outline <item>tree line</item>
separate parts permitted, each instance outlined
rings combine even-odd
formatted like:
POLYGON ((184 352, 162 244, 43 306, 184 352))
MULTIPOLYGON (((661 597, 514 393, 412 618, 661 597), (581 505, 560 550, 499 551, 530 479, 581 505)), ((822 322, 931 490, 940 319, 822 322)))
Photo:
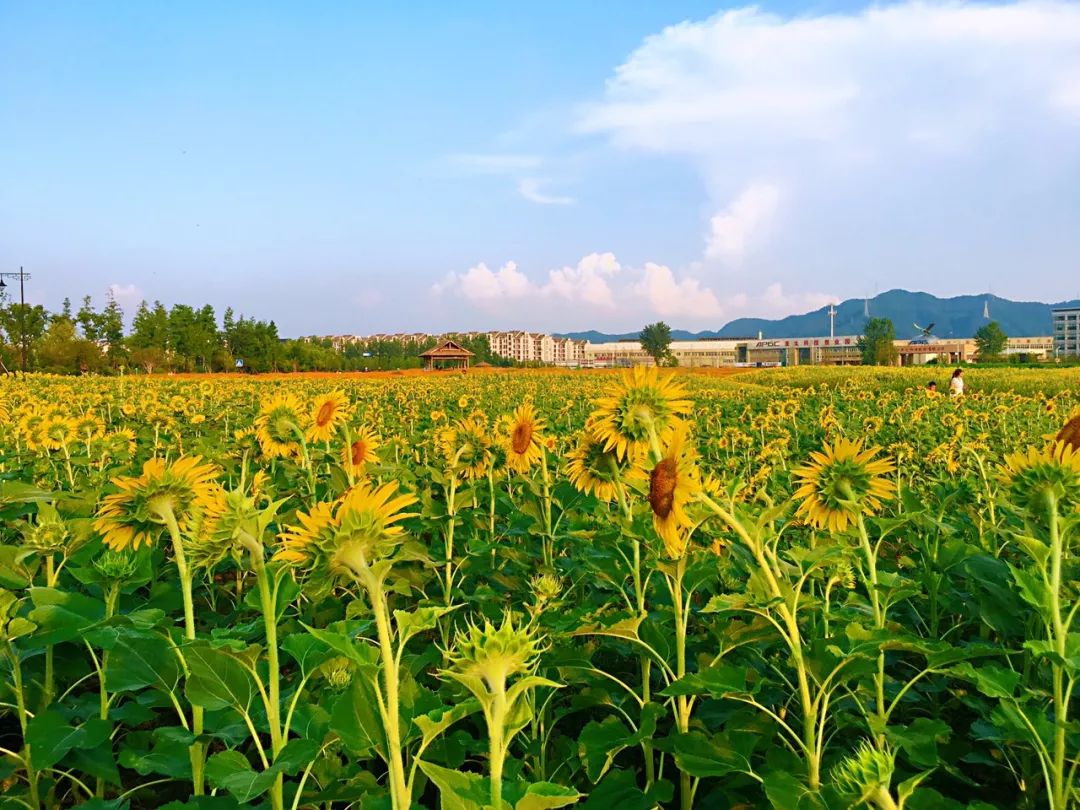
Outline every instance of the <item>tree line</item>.
MULTIPOLYGON (((437 344, 435 337, 415 345, 383 340, 335 346, 330 340, 313 338, 282 339, 274 322, 248 317, 226 307, 219 323, 214 307, 140 302, 128 330, 124 311, 110 291, 101 310, 96 308, 91 296, 84 297, 77 312, 66 298, 59 312, 51 312, 41 305, 20 305, 0 290, 0 371, 21 369, 23 343, 25 338, 27 370, 63 374, 90 373, 138 373, 252 371, 354 371, 414 368, 421 365, 418 354, 437 344)), ((476 362, 484 361, 494 365, 511 365, 509 360, 492 356, 487 338, 458 336, 454 339, 476 354, 476 362)))

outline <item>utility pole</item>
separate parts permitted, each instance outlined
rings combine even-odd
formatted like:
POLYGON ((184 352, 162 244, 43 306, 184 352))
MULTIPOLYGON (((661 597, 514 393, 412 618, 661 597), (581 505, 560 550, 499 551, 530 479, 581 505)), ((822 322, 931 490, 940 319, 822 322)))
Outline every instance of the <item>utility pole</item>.
POLYGON ((20 334, 21 356, 21 369, 24 375, 27 371, 28 337, 26 326, 25 280, 31 278, 30 274, 24 272, 23 268, 20 266, 18 273, 11 272, 7 273, 0 272, 0 291, 7 287, 3 278, 18 278, 20 289, 20 334))

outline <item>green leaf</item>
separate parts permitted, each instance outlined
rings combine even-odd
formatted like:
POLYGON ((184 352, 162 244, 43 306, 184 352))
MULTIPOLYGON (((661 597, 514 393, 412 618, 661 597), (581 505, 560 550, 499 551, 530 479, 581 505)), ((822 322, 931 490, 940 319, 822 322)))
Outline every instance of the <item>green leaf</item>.
POLYGON ((744 693, 748 692, 746 672, 746 668, 726 665, 718 665, 682 677, 659 693, 665 697, 706 694, 718 697, 731 693, 744 693))
POLYGON ((621 810, 654 810, 657 806, 668 807, 674 793, 671 783, 661 780, 654 784, 648 796, 638 787, 636 774, 629 770, 611 770, 590 793, 582 806, 582 810, 610 810, 614 808, 621 810))
POLYGON ((230 707, 246 713, 254 694, 254 687, 250 673, 234 658, 227 653, 200 642, 191 644, 183 649, 189 672, 185 685, 185 693, 190 703, 212 710, 230 707))
POLYGON ((440 810, 474 810, 490 806, 490 781, 474 773, 461 772, 441 767, 421 760, 419 766, 426 776, 436 785, 440 792, 440 810))
POLYGON ((385 760, 386 743, 383 724, 377 706, 376 694, 370 682, 363 678, 355 677, 350 686, 337 700, 331 712, 329 729, 337 734, 348 748, 358 755, 365 755, 374 747, 385 760))
POLYGON ((1020 595, 1027 603, 1038 610, 1041 617, 1048 617, 1050 613, 1051 598, 1049 590, 1042 577, 1033 573, 1010 564, 1009 568, 1020 595))
POLYGON ((812 791, 789 772, 784 770, 768 772, 763 779, 763 786, 768 799, 775 810, 827 810, 826 804, 818 794, 812 791))
POLYGON ((577 803, 584 795, 571 788, 547 782, 529 784, 524 794, 514 806, 514 810, 545 810, 567 806, 577 803))
POLYGON ((933 769, 939 762, 937 743, 947 743, 951 734, 951 727, 942 721, 925 718, 918 718, 906 727, 889 726, 886 730, 887 737, 904 751, 914 766, 933 769))
POLYGON ((753 773, 750 760, 725 732, 709 737, 700 732, 692 731, 684 734, 676 734, 666 739, 662 747, 673 752, 679 769, 697 777, 710 777, 725 776, 735 773, 753 773))
POLYGON ((1020 679, 1020 673, 1006 668, 994 665, 984 665, 976 667, 966 662, 945 671, 952 675, 973 682, 981 693, 992 698, 1011 698, 1014 694, 1020 679))
POLYGON ((332 656, 332 651, 326 644, 308 633, 293 633, 288 635, 281 641, 280 646, 296 663, 300 668, 303 675, 308 676, 318 667, 332 656))
POLYGON ((30 749, 33 766, 37 769, 50 767, 61 761, 71 749, 95 747, 108 740, 111 732, 111 724, 106 721, 95 718, 79 726, 72 726, 59 712, 50 709, 40 712, 29 720, 26 736, 26 742, 30 749))
POLYGON ((480 710, 481 706, 479 701, 474 698, 470 698, 451 707, 441 707, 424 715, 420 715, 413 718, 413 722, 419 729, 422 735, 422 746, 426 747, 444 731, 459 720, 480 710))
POLYGON ((585 766, 586 774, 593 783, 598 782, 606 773, 619 753, 629 747, 635 746, 655 735, 657 720, 667 712, 663 706, 650 702, 643 707, 639 729, 632 733, 617 716, 608 716, 602 722, 590 721, 580 733, 578 741, 578 753, 585 766))
POLYGON ((110 692, 135 691, 149 686, 165 692, 173 691, 180 679, 181 667, 176 651, 172 648, 168 640, 159 634, 127 630, 110 651, 106 671, 106 684, 110 692))
POLYGON ((393 612, 395 625, 399 636, 399 644, 404 644, 415 635, 435 628, 440 618, 462 606, 456 605, 454 606, 430 607, 418 608, 410 612, 396 610, 393 612))
POLYGON ((105 606, 103 602, 78 593, 51 588, 31 588, 29 593, 34 606, 27 617, 39 626, 34 640, 43 645, 60 643, 80 638, 88 629, 96 624, 105 616, 105 606))
POLYGON ((0 587, 20 590, 29 586, 31 581, 24 566, 18 559, 22 551, 19 547, 7 545, 0 545, 0 587))

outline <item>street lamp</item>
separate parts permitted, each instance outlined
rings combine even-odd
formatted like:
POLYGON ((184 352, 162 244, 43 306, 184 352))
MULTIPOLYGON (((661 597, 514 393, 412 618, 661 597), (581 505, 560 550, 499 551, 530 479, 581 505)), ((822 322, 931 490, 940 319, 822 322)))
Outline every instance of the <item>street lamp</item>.
POLYGON ((32 277, 24 271, 21 265, 17 273, 11 272, 6 273, 0 272, 0 290, 6 289, 7 285, 3 278, 18 278, 20 290, 20 333, 21 355, 21 369, 24 375, 27 371, 27 344, 25 290, 24 281, 32 277))

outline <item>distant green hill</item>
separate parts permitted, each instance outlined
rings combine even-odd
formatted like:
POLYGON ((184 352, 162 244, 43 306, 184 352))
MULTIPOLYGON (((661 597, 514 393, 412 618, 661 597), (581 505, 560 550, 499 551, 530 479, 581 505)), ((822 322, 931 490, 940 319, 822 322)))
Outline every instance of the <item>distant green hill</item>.
MULTIPOLYGON (((1039 302, 1017 302, 991 295, 968 295, 949 298, 939 298, 930 294, 896 289, 880 294, 870 299, 849 299, 836 306, 835 334, 840 335, 861 335, 868 310, 870 317, 883 317, 892 320, 899 338, 915 337, 915 323, 925 327, 933 323, 933 334, 940 338, 971 337, 988 320, 984 317, 984 306, 989 310, 989 320, 996 320, 1009 336, 1042 336, 1051 334, 1051 309, 1058 306, 1080 306, 1080 300, 1050 304, 1039 302)), ((740 337, 755 336, 760 332, 767 338, 786 338, 828 335, 829 327, 828 306, 805 314, 789 316, 778 320, 742 318, 730 322, 717 331, 689 332, 673 329, 674 340, 719 337, 740 337)), ((636 339, 637 333, 614 335, 590 331, 567 334, 572 337, 599 343, 623 339, 636 339)))

